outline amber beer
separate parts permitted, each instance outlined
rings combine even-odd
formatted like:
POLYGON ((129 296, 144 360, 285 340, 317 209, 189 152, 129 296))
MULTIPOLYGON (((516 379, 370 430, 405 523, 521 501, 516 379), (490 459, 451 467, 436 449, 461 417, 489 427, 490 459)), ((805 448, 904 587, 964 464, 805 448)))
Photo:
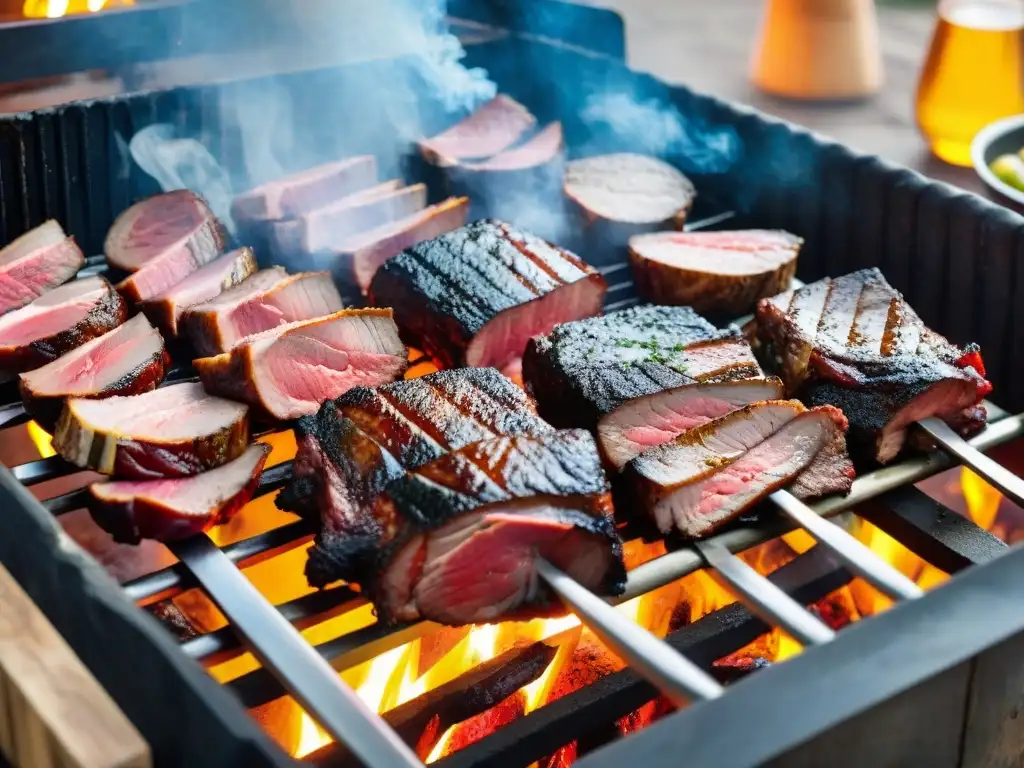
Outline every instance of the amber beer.
POLYGON ((939 21, 933 37, 917 93, 917 120, 934 153, 943 160, 958 165, 970 165, 970 143, 979 130, 996 119, 1024 112, 1024 0, 942 0, 939 5, 939 21))

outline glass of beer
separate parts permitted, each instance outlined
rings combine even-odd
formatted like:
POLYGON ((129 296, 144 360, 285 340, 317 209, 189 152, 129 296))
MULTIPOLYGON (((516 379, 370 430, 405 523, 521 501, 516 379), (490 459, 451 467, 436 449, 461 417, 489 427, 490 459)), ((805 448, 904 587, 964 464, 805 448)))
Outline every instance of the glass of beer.
POLYGON ((966 166, 971 165, 970 144, 976 133, 987 124, 1003 117, 1024 113, 1024 0, 941 0, 938 10, 939 18, 918 87, 916 102, 917 122, 935 154, 949 163, 966 166))

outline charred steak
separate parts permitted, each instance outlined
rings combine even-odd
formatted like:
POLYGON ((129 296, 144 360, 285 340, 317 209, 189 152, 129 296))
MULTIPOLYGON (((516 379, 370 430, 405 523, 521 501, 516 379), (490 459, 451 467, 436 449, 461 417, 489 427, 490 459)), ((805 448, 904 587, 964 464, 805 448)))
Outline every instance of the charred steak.
POLYGON ((180 317, 186 308, 213 299, 227 289, 244 281, 257 271, 256 259, 251 249, 243 247, 221 256, 194 272, 179 283, 141 305, 141 309, 154 324, 171 337, 177 336, 180 317))
POLYGON ((261 271, 211 300, 188 308, 182 315, 181 323, 199 356, 213 356, 229 350, 244 338, 288 323, 321 317, 342 310, 342 300, 328 272, 301 273, 289 276, 277 268, 261 271))
POLYGON ((585 430, 569 430, 533 436, 506 436, 472 444, 443 456, 392 482, 375 502, 375 514, 385 532, 385 541, 369 589, 383 621, 432 620, 452 626, 545 614, 560 608, 535 573, 535 558, 544 557, 594 592, 620 595, 626 583, 621 544, 614 530, 610 491, 592 437, 585 430))
POLYGON ((112 330, 77 347, 49 363, 20 376, 20 392, 27 412, 47 430, 52 431, 68 398, 103 398, 115 395, 129 395, 151 391, 163 381, 171 361, 160 334, 141 314, 112 330))
POLYGON ((629 239, 629 260, 637 290, 644 299, 657 303, 692 306, 698 312, 734 317, 750 312, 758 299, 773 296, 789 288, 796 271, 797 255, 803 239, 782 231, 748 230, 711 232, 661 232, 635 236, 629 239))
POLYGON ((92 277, 68 283, 46 293, 28 305, 0 317, 0 371, 7 373, 19 373, 35 369, 52 361, 64 354, 112 330, 123 323, 128 315, 124 300, 103 277, 92 277))
POLYGON ((318 319, 287 324, 244 339, 229 352, 193 361, 204 387, 209 393, 245 402, 276 419, 285 420, 315 413, 321 404, 357 386, 373 386, 394 381, 404 373, 408 362, 407 350, 400 340, 390 309, 347 309, 318 319))
POLYGON ((68 237, 56 221, 51 220, 23 234, 0 251, 0 315, 23 307, 49 291, 72 279, 85 263, 84 257, 73 238, 68 237))
POLYGON ((771 401, 754 403, 688 431, 669 442, 645 452, 627 464, 624 477, 640 507, 652 517, 662 533, 676 532, 692 539, 705 536, 735 518, 770 493, 792 481, 820 456, 829 471, 842 470, 828 479, 821 470, 813 470, 816 479, 801 486, 816 491, 815 495, 848 491, 853 477, 852 466, 842 458, 846 451, 838 445, 848 425, 840 410, 827 406, 808 410, 797 401, 771 401))
POLYGON ((208 395, 199 383, 189 382, 168 386, 138 395, 100 399, 69 399, 63 411, 54 433, 53 446, 64 459, 77 466, 128 479, 151 479, 189 476, 221 466, 241 455, 247 448, 249 436, 248 406, 208 395))
POLYGON ((382 532, 372 514, 372 502, 389 481, 452 450, 501 435, 547 433, 552 428, 537 416, 532 402, 517 386, 493 369, 454 369, 375 388, 358 388, 324 404, 314 416, 300 418, 295 427, 298 445, 293 480, 276 499, 278 507, 321 522, 321 531, 311 552, 306 572, 311 584, 320 587, 340 578, 355 578, 366 555, 373 552, 382 532))
POLYGON ((985 424, 985 412, 981 402, 991 389, 977 348, 960 349, 926 327, 901 294, 891 287, 877 269, 866 269, 836 279, 828 278, 758 303, 756 332, 765 346, 766 358, 780 373, 788 389, 809 404, 831 404, 841 408, 850 421, 850 442, 863 457, 885 463, 895 457, 904 445, 907 429, 913 422, 929 416, 941 417, 965 435, 977 431, 985 424))
POLYGON ((180 540, 227 522, 251 499, 259 483, 260 474, 271 449, 267 445, 253 444, 237 458, 219 467, 190 477, 152 480, 122 480, 90 484, 88 506, 94 520, 119 543, 137 544, 144 539, 167 541, 180 540))
POLYGON ((416 245, 385 263, 374 276, 369 293, 373 304, 393 307, 397 323, 412 344, 429 352, 448 367, 460 365, 504 367, 521 357, 530 337, 549 332, 556 324, 599 314, 607 286, 603 277, 573 254, 501 222, 484 220, 416 245))

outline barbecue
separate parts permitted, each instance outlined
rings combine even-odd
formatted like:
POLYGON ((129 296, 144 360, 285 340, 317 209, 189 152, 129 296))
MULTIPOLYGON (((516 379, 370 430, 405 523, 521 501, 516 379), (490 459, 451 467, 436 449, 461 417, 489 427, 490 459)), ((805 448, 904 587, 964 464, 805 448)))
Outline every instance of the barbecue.
POLYGON ((126 321, 127 311, 123 299, 103 277, 91 277, 65 284, 46 293, 24 307, 0 316, 0 371, 7 373, 21 373, 41 367, 87 342, 112 330, 126 321))
POLYGON ((411 342, 431 353, 445 365, 506 366, 520 358, 531 336, 549 331, 555 324, 598 314, 606 286, 603 277, 573 254, 501 222, 481 221, 417 245, 386 262, 371 281, 370 298, 375 305, 394 307, 396 321, 411 342))
POLYGON ((218 467, 236 458, 245 450, 249 435, 248 408, 244 405, 208 395, 198 383, 180 383, 137 395, 90 399, 71 398, 65 405, 54 433, 54 447, 63 458, 74 465, 125 478, 146 479, 187 476, 218 467))
POLYGON ((241 283, 257 271, 256 260, 251 248, 243 247, 220 256, 161 293, 141 305, 140 310, 164 333, 173 338, 178 335, 178 323, 184 311, 190 307, 213 299, 227 289, 241 283))
POLYGON ((347 309, 318 319, 286 324, 245 338, 229 351, 215 357, 196 359, 194 363, 206 392, 247 403, 276 419, 288 420, 315 413, 323 402, 337 397, 356 386, 370 386, 390 382, 400 377, 407 367, 407 351, 400 338, 390 310, 347 309))
POLYGON ((798 251, 803 240, 785 232, 741 231, 737 232, 668 232, 634 236, 629 241, 630 264, 638 292, 647 300, 656 303, 691 306, 695 311, 729 317, 736 317, 751 312, 757 300, 774 296, 787 290, 796 272, 798 251))
POLYGON ((270 182, 238 196, 233 200, 232 213, 237 220, 253 220, 260 221, 286 219, 328 205, 371 186, 377 180, 377 167, 375 158, 371 156, 359 156, 315 167, 289 177, 270 182))
POLYGON ((57 422, 67 398, 95 398, 143 393, 153 389, 164 380, 169 364, 169 358, 162 336, 143 316, 137 316, 105 334, 75 348, 44 366, 21 375, 19 385, 24 408, 46 428, 52 429, 57 422))
POLYGON ((84 264, 84 256, 73 239, 66 236, 64 231, 56 221, 50 220, 15 240, 0 251, 0 278, 3 282, 4 292, 0 299, 0 313, 6 313, 24 306, 42 296, 45 292, 70 280, 84 264))
POLYGON ((508 96, 498 95, 464 120, 433 137, 420 142, 419 150, 427 161, 438 166, 451 166, 460 161, 489 158, 499 154, 516 144, 536 123, 536 119, 525 107, 508 96))
MULTIPOLYGON (((1015 588, 1022 576, 1019 558, 985 528, 1011 541, 1017 529, 1005 500, 970 474, 941 476, 922 486, 932 498, 907 485, 965 460, 1014 500, 1022 497, 1018 478, 979 454, 1022 435, 1021 421, 986 400, 987 422, 967 443, 940 418, 906 425, 906 446, 881 473, 865 464, 846 495, 834 491, 809 507, 799 502, 850 476, 839 417, 816 379, 794 389, 804 408, 719 472, 766 458, 771 470, 711 510, 710 524, 763 495, 763 503, 694 542, 641 533, 644 508, 614 500, 626 576, 622 594, 598 574, 616 540, 592 533, 594 516, 550 520, 539 499, 522 493, 512 520, 487 520, 487 498, 471 494, 472 511, 455 513, 461 494, 444 492, 428 523, 414 516, 429 473, 452 478, 447 469, 492 445, 550 446, 568 438, 537 417, 522 390, 493 370, 486 373, 521 400, 487 395, 473 384, 447 408, 424 404, 446 375, 464 382, 462 371, 423 374, 448 363, 400 322, 409 350, 407 381, 353 389, 298 422, 299 456, 286 425, 255 424, 235 460, 178 478, 112 476, 124 486, 106 509, 124 523, 123 509, 154 510, 152 534, 170 544, 113 545, 83 509, 95 502, 63 458, 14 459, 0 477, 6 517, 0 556, 143 731, 161 761, 219 765, 285 765, 291 755, 317 765, 442 763, 449 766, 667 764, 683 753, 693 762, 771 765, 790 758, 809 764, 977 764, 990 749, 1017 750, 996 734, 1012 732, 1012 699, 998 683, 1015 675, 1015 638, 1024 628, 1015 588), (366 527, 361 541, 310 501, 299 520, 276 511, 274 502, 347 489, 328 473, 352 460, 343 422, 357 420, 373 475, 355 474, 373 497, 353 508, 366 527), (473 606, 448 599, 460 555, 471 557, 470 573, 503 553, 531 582, 484 592, 473 606), (429 575, 404 567, 375 524, 379 505, 393 505, 403 542, 425 542, 429 575), (52 517, 125 579, 124 593, 167 623, 172 635, 123 600, 66 539, 57 544, 52 517), (316 556, 328 552, 363 578, 359 589, 336 582, 340 569, 321 573, 323 589, 309 593, 301 573, 310 537, 318 533, 316 556), (568 607, 568 616, 440 629, 431 617, 458 624, 472 611, 499 608, 506 593, 525 617, 568 607), (237 513, 221 499, 251 478, 233 463, 272 447, 249 503, 237 513), (414 620, 375 623, 367 597, 387 608, 384 572, 411 590, 412 599, 393 603, 414 620), (200 535, 175 539, 170 522, 204 526, 231 517, 200 535), (432 435, 457 427, 467 442, 450 446, 432 435), (493 427, 490 413, 522 420, 521 430, 493 427), (414 447, 425 454, 415 466, 390 461, 414 447), (434 377, 404 399, 386 393, 434 377), (301 465, 318 451, 329 460, 325 470, 301 465), (595 555, 590 570, 579 556, 579 536, 595 555), (133 485, 174 482, 180 494, 133 485), (231 469, 231 482, 210 482, 212 473, 231 469), (744 722, 744 739, 722 723, 744 722), (40 507, 18 483, 47 498, 40 507), (181 656, 203 661, 209 677, 181 656)), ((801 278, 838 277, 875 262, 928 326, 954 341, 979 340, 995 400, 1016 409, 1016 320, 1019 225, 987 205, 780 124, 629 72, 616 59, 614 24, 558 24, 574 35, 569 45, 551 45, 539 16, 526 34, 478 28, 468 64, 488 67, 511 51, 531 66, 497 69, 501 89, 516 94, 545 125, 560 121, 570 157, 650 149, 622 134, 611 141, 594 129, 584 105, 607 89, 682 116, 695 135, 728 125, 742 146, 742 168, 704 174, 672 154, 698 188, 686 231, 774 228, 805 238, 798 261, 801 278), (552 73, 551 84, 528 79, 533 68, 552 73)), ((55 215, 89 254, 97 254, 113 218, 156 189, 133 165, 126 185, 116 146, 151 120, 168 119, 198 137, 233 178, 246 179, 230 114, 215 107, 222 87, 186 87, 0 120, 3 243, 55 215)), ((639 302, 625 254, 578 246, 555 226, 547 240, 601 266, 603 317, 617 319, 593 354, 642 383, 643 367, 662 365, 663 381, 618 392, 607 411, 578 399, 599 446, 579 430, 569 458, 587 456, 590 480, 623 484, 596 427, 607 413, 642 426, 668 402, 669 427, 648 445, 636 440, 622 455, 627 465, 747 406, 787 396, 760 368, 739 332, 717 321, 712 337, 683 345, 692 360, 673 370, 675 350, 640 346, 617 314, 639 302)), ((295 98, 286 120, 317 127, 319 141, 296 141, 279 178, 370 151, 343 144, 334 102, 376 127, 376 104, 351 87, 394 65, 370 60, 333 74, 301 72, 247 83, 232 93, 240 105, 271 83, 290 90, 312 80, 330 99, 295 98)), ((195 352, 174 344, 169 383, 143 397, 186 386, 195 392, 172 416, 191 437, 211 419, 194 417, 203 387, 191 382, 195 352)), ((517 476, 471 461, 457 465, 506 492, 517 476)), ((121 404, 117 419, 149 419, 134 436, 150 442, 154 408, 142 415, 121 404)), ((763 330, 756 349, 769 373, 784 373, 763 330)), ((470 164, 531 141, 535 121, 494 154, 458 160, 470 164)), ((24 430, 21 406, 12 402, 0 412, 11 430, 24 430)), ((329 253, 280 271, 335 268, 329 253)), ((539 331, 550 340, 580 318, 562 316, 539 331)), ((92 255, 82 276, 119 274, 92 255)), ((532 227, 511 209, 497 215, 516 231, 532 227)), ((41 457, 48 456, 46 434, 28 425, 41 457)), ((485 353, 502 346, 497 333, 478 344, 485 353)), ((344 306, 360 307, 360 297, 342 286, 344 306)), ((996 450, 994 458, 1015 467, 1015 452, 996 450)), ((850 448, 857 453, 853 415, 848 412, 850 448)), ((134 10, 109 16, 130 25, 134 10)), ((232 247, 250 244, 241 226, 232 247)), ((252 241, 264 264, 278 263, 252 241)), ((424 180, 403 168, 408 184, 424 180)), ((588 8, 586 19, 611 18, 588 8)))

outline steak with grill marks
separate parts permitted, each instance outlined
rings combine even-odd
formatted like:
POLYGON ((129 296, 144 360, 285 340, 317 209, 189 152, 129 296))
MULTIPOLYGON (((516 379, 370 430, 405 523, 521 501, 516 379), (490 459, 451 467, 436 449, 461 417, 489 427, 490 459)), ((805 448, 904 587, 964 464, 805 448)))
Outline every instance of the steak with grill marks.
POLYGON ((483 220, 414 246, 386 262, 375 274, 369 293, 373 304, 393 307, 397 323, 412 344, 431 353, 446 366, 506 366, 521 357, 530 337, 548 332, 557 324, 599 314, 607 286, 602 276, 571 253, 499 221, 483 220))
POLYGON ((592 436, 584 430, 567 430, 532 436, 504 436, 463 447, 422 466, 391 483, 375 503, 375 516, 383 527, 382 547, 368 587, 380 616, 385 622, 427 620, 459 625, 563 612, 534 570, 537 557, 543 557, 593 592, 616 595, 625 589, 625 573, 621 544, 614 528, 610 491, 592 436))
POLYGON ((391 382, 402 375, 408 364, 407 350, 400 340, 390 309, 349 309, 321 318, 284 325, 244 339, 229 352, 213 357, 197 359, 194 364, 205 389, 213 394, 245 402, 276 419, 285 420, 315 413, 321 404, 357 386, 371 386, 391 382))
POLYGON ((28 305, 0 317, 0 371, 7 373, 19 373, 35 369, 50 362, 85 343, 114 329, 126 320, 127 309, 122 298, 103 277, 91 277, 68 283, 46 293, 28 305))
POLYGON ((54 220, 50 220, 24 234, 0 250, 0 315, 23 307, 49 291, 72 279, 85 263, 85 258, 72 237, 67 237, 60 225, 54 220))
POLYGON ((326 402, 315 415, 299 419, 295 428, 298 446, 293 479, 275 500, 279 507, 322 523, 306 571, 310 583, 319 588, 337 579, 356 579, 365 564, 365 557, 374 552, 382 530, 372 514, 374 499, 391 480, 452 450, 501 435, 546 433, 553 429, 536 415, 534 405, 521 389, 493 369, 454 369, 374 388, 356 388, 337 399, 326 402))
POLYGON ((643 306, 557 326, 548 335, 532 338, 523 359, 523 378, 529 392, 537 399, 541 415, 557 427, 582 427, 596 431, 605 461, 618 468, 643 450, 750 402, 781 396, 781 382, 764 378, 749 346, 736 329, 719 330, 687 307, 643 306))
POLYGON ((903 449, 907 429, 914 421, 936 415, 967 436, 985 424, 985 412, 980 403, 991 389, 977 348, 960 349, 926 327, 901 294, 891 287, 877 269, 866 269, 836 279, 828 278, 758 303, 757 331, 770 364, 778 369, 789 390, 811 404, 830 404, 841 407, 850 421, 850 445, 866 459, 886 463, 903 449))
POLYGON ((673 440, 643 453, 626 465, 624 483, 643 510, 652 517, 662 533, 676 532, 691 538, 703 537, 734 519, 770 493, 790 483, 804 472, 808 475, 795 489, 802 497, 848 492, 854 475, 842 441, 847 425, 842 413, 829 405, 809 410, 796 400, 753 403, 682 434, 673 440))
POLYGON ((136 394, 151 391, 163 381, 170 363, 162 336, 142 315, 138 315, 114 329, 75 348, 51 362, 32 371, 20 375, 19 389, 27 412, 47 430, 52 431, 68 398, 103 398, 111 396, 136 394))

